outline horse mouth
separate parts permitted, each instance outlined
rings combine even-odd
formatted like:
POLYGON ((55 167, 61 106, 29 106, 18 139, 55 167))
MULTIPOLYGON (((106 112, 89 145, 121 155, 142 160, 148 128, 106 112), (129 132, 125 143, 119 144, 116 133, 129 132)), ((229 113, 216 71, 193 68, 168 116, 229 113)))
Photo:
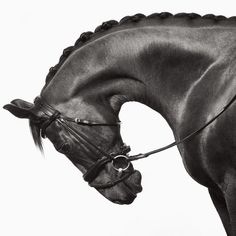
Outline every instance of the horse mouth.
POLYGON ((126 204, 127 205, 131 204, 135 199, 136 198, 138 193, 142 192, 141 179, 142 179, 141 174, 139 171, 135 170, 127 179, 120 183, 110 188, 98 190, 102 195, 113 203, 122 205, 126 204))

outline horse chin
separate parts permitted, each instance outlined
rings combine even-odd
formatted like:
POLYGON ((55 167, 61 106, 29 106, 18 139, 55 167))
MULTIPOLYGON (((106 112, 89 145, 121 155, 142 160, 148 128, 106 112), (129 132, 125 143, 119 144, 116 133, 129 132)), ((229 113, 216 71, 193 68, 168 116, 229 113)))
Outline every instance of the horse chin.
POLYGON ((122 205, 125 204, 127 205, 132 203, 137 196, 138 193, 142 191, 141 180, 141 174, 139 171, 135 170, 131 176, 122 182, 119 183, 112 187, 101 189, 97 189, 102 195, 113 203, 122 205))

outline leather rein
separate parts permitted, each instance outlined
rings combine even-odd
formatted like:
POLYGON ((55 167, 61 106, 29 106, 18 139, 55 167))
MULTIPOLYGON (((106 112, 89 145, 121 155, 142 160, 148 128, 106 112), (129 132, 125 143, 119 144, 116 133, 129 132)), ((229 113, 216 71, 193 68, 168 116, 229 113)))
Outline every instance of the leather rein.
POLYGON ((73 118, 65 116, 45 102, 42 98, 38 97, 34 100, 35 105, 49 117, 40 127, 42 137, 45 138, 46 128, 52 124, 52 122, 57 121, 71 134, 78 140, 83 140, 91 147, 90 150, 95 150, 102 154, 102 158, 100 158, 87 170, 83 176, 84 180, 88 182, 90 186, 98 189, 111 187, 121 182, 126 179, 131 175, 132 175, 133 171, 129 171, 130 163, 137 160, 142 159, 154 154, 168 149, 183 143, 195 136, 212 123, 228 109, 236 99, 236 94, 223 108, 223 109, 198 129, 194 131, 187 135, 183 138, 178 141, 175 141, 163 147, 153 150, 149 152, 137 154, 138 155, 129 156, 128 153, 130 151, 130 147, 123 144, 120 148, 119 153, 108 153, 103 150, 97 146, 92 142, 84 135, 73 128, 69 123, 70 122, 85 126, 120 126, 120 121, 113 123, 101 123, 77 118, 73 118), (92 183, 104 167, 108 162, 112 162, 112 167, 117 171, 118 171, 121 177, 114 181, 110 181, 104 184, 100 184, 92 183), (123 165, 119 167, 119 162, 123 163, 123 165))

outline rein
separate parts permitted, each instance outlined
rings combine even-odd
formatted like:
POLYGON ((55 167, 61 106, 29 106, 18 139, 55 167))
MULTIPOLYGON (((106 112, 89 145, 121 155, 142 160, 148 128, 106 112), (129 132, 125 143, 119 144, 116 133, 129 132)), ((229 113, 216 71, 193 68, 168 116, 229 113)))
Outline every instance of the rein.
POLYGON ((198 129, 194 131, 188 135, 178 141, 175 141, 163 147, 156 149, 153 150, 149 152, 137 154, 138 155, 130 156, 129 159, 131 161, 133 161, 145 158, 156 153, 158 153, 165 150, 183 143, 199 133, 213 122, 225 112, 231 105, 236 99, 236 95, 234 95, 234 97, 225 105, 221 111, 208 121, 202 126, 198 129))
POLYGON ((178 141, 173 142, 165 146, 145 153, 141 153, 136 155, 130 156, 127 154, 130 150, 130 147, 124 144, 120 148, 119 153, 108 153, 103 150, 97 146, 92 142, 84 135, 80 133, 71 126, 68 122, 73 122, 79 125, 94 126, 120 126, 120 121, 113 123, 101 123, 82 119, 63 116, 60 112, 56 110, 44 101, 40 97, 36 97, 35 102, 34 100, 35 105, 49 117, 40 127, 41 131, 41 135, 44 139, 46 137, 45 132, 46 132, 46 128, 52 124, 52 122, 57 121, 71 134, 78 140, 83 140, 90 146, 92 151, 97 150, 101 155, 102 153, 102 158, 100 158, 87 170, 83 176, 84 180, 88 182, 91 187, 100 188, 108 188, 113 186, 121 182, 126 179, 131 175, 132 175, 133 171, 129 171, 130 162, 145 158, 151 155, 155 154, 173 147, 185 142, 195 136, 208 126, 224 113, 234 102, 236 99, 236 94, 234 97, 226 104, 221 111, 199 128, 183 138, 178 141), (112 162, 112 167, 117 171, 122 176, 114 181, 110 181, 104 184, 92 183, 104 167, 108 162, 112 162), (118 165, 120 160, 125 166, 123 167, 118 165), (123 177, 121 173, 125 173, 123 177))

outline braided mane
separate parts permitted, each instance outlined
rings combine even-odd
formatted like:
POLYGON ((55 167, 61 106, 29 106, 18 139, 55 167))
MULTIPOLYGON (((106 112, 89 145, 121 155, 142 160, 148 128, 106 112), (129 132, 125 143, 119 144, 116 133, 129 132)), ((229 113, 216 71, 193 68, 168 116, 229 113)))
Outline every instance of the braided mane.
POLYGON ((206 19, 210 19, 215 21, 228 20, 232 20, 236 21, 236 17, 235 16, 227 18, 227 17, 221 15, 217 16, 212 14, 209 14, 202 16, 198 14, 194 13, 179 13, 174 15, 168 12, 163 12, 161 13, 156 13, 146 16, 142 14, 136 14, 132 16, 126 16, 123 18, 118 22, 114 20, 106 21, 96 28, 94 32, 89 31, 87 32, 82 33, 79 38, 75 43, 74 46, 71 46, 64 49, 58 63, 54 66, 50 68, 48 73, 46 77, 46 82, 45 86, 50 82, 58 70, 69 56, 72 52, 79 48, 86 42, 93 38, 96 33, 98 33, 106 31, 116 26, 125 24, 126 23, 134 22, 138 22, 143 19, 148 19, 155 18, 164 19, 172 17, 179 18, 194 19, 199 18, 206 19))

